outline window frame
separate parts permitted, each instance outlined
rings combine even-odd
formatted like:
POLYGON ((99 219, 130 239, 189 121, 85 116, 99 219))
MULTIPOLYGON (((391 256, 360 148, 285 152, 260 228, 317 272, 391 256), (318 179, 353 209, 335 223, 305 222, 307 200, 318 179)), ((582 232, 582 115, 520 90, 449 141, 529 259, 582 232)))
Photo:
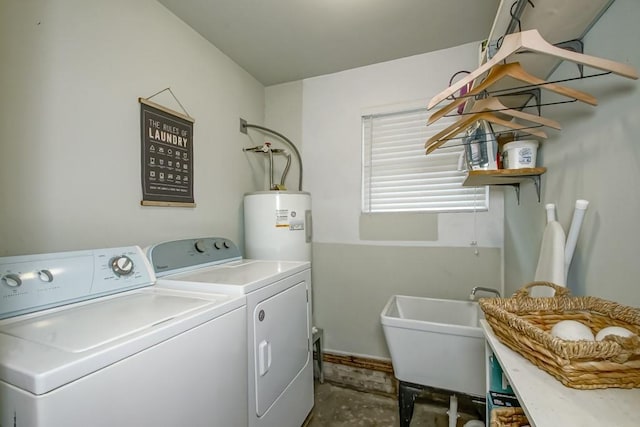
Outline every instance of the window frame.
MULTIPOLYGON (((466 171, 458 171, 458 161, 464 150, 461 139, 453 139, 441 147, 437 152, 426 155, 424 151, 424 142, 430 137, 457 120, 457 116, 447 116, 427 127, 427 119, 430 114, 424 106, 427 102, 393 107, 370 109, 361 113, 361 214, 368 214, 402 212, 425 213, 458 213, 481 212, 489 210, 489 186, 475 187, 463 187, 462 183, 466 177, 466 171), (370 180, 380 178, 374 171, 381 164, 375 163, 373 151, 381 149, 373 146, 377 142, 368 140, 374 138, 374 120, 382 120, 397 118, 401 120, 403 115, 408 116, 418 115, 418 120, 409 119, 413 128, 406 127, 398 132, 399 140, 407 139, 412 141, 399 143, 400 149, 410 147, 411 153, 398 156, 406 157, 408 161, 423 165, 418 173, 422 176, 431 175, 421 179, 427 187, 435 185, 437 172, 424 171, 423 168, 437 168, 436 164, 445 165, 449 167, 440 175, 456 182, 453 186, 449 183, 445 191, 459 188, 460 192, 451 193, 464 199, 464 205, 457 207, 435 200, 439 205, 428 207, 428 201, 424 201, 417 208, 407 208, 407 201, 395 203, 395 206, 383 208, 373 206, 371 190, 375 190, 370 180), (406 136, 417 130, 418 134, 410 137, 406 136), (367 120, 372 124, 367 128, 367 120), (458 182, 460 187, 454 187, 458 182)), ((428 189, 418 190, 426 193, 428 198, 439 199, 433 195, 438 190, 428 189)), ((399 162, 395 167, 401 166, 402 160, 390 159, 388 163, 399 162)), ((419 179, 405 179, 408 184, 417 182, 419 179)), ((395 189, 391 188, 389 194, 393 193, 395 189)), ((392 146, 387 152, 395 150, 392 146)), ((399 197, 391 196, 392 198, 403 199, 399 197)), ((413 198, 420 199, 419 195, 413 198)), ((444 199, 448 196, 439 196, 444 199)), ((386 205, 394 205, 390 202, 386 205)))

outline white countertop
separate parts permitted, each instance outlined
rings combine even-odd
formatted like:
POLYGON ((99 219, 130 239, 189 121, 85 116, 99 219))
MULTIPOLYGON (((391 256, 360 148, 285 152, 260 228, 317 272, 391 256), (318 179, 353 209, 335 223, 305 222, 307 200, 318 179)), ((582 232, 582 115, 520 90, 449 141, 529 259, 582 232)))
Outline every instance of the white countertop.
POLYGON ((496 337, 486 320, 481 320, 481 326, 489 345, 502 367, 530 422, 532 427, 599 427, 603 426, 620 427, 636 427, 640 425, 640 388, 630 389, 620 389, 614 388, 595 390, 579 390, 567 387, 553 377, 501 343, 496 337))

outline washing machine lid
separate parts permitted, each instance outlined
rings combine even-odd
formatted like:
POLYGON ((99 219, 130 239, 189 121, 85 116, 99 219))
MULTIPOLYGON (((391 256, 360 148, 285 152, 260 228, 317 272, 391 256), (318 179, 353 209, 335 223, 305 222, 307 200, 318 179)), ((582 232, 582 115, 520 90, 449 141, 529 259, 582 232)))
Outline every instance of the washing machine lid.
POLYGON ((166 276, 158 280, 158 285, 169 285, 180 283, 193 290, 230 293, 231 294, 246 294, 302 271, 310 268, 310 263, 306 261, 283 261, 243 259, 220 265, 194 269, 190 271, 166 276))
POLYGON ((154 345, 245 304, 245 299, 223 295, 197 295, 153 288, 139 290, 22 317, 0 325, 0 379, 35 394, 42 394, 75 380, 154 345))

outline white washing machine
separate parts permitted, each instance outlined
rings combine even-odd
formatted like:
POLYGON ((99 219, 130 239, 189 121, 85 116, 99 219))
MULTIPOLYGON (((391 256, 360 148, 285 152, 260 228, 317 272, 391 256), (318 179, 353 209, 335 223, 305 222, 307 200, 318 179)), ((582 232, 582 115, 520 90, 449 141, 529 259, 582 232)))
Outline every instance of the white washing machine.
POLYGON ((140 247, 127 247, 0 258, 0 417, 0 426, 57 427, 235 426, 245 427, 248 421, 246 411, 247 393, 245 356, 247 343, 237 338, 246 331, 245 297, 208 293, 182 292, 154 286, 155 276, 140 247))
POLYGON ((313 366, 311 346, 311 276, 310 263, 305 261, 275 261, 243 259, 236 245, 228 239, 210 237, 166 242, 147 248, 147 254, 158 278, 157 285, 166 288, 199 292, 220 292, 236 295, 246 295, 247 300, 248 386, 248 409, 249 427, 300 427, 313 407, 313 366))

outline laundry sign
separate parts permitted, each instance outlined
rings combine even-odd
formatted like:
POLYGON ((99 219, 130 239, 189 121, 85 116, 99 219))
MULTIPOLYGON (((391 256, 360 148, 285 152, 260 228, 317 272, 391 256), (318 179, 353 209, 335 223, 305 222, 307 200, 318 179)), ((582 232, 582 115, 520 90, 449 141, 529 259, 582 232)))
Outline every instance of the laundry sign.
POLYGON ((193 191, 193 127, 194 119, 186 115, 172 110, 143 98, 139 98, 141 109, 141 162, 142 188, 143 196, 141 204, 147 206, 168 206, 195 207, 193 191))

